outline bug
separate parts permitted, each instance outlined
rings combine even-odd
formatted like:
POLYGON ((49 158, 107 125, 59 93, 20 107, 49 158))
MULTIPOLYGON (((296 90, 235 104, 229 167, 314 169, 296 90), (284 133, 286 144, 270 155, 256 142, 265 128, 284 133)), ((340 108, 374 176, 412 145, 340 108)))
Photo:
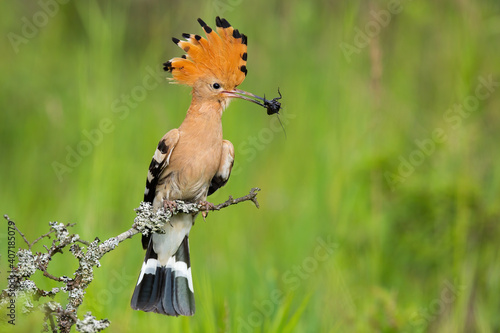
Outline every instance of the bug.
POLYGON ((285 138, 287 137, 285 129, 279 117, 279 112, 281 108, 281 103, 277 101, 282 98, 282 95, 278 87, 278 91, 279 97, 274 98, 270 100, 265 99, 265 95, 263 100, 264 104, 263 106, 266 107, 268 116, 269 115, 276 114, 279 122, 284 132, 285 138))
POLYGON ((279 97, 277 97, 271 100, 267 100, 264 95, 263 103, 264 102, 263 106, 266 107, 268 115, 277 114, 279 115, 279 111, 281 108, 281 103, 277 101, 282 98, 279 88, 278 87, 278 91, 279 97))
POLYGON ((282 99, 282 95, 278 87, 279 97, 274 98, 271 100, 266 99, 264 94, 264 97, 257 96, 257 95, 236 89, 234 89, 235 94, 239 94, 238 97, 248 101, 250 101, 263 107, 267 109, 267 114, 270 115, 276 114, 280 123, 281 127, 282 127, 286 138, 286 132, 279 116, 279 112, 281 108, 281 104, 278 100, 282 99), (247 96, 241 96, 245 94, 247 96), (249 97, 255 98, 253 99, 249 97))
POLYGON ((287 137, 285 129, 279 117, 279 112, 281 108, 281 103, 277 101, 282 98, 282 95, 278 87, 278 91, 279 97, 274 98, 271 100, 267 100, 264 94, 263 102, 264 102, 263 106, 267 109, 267 114, 269 115, 276 114, 279 122, 284 132, 285 138, 287 137))

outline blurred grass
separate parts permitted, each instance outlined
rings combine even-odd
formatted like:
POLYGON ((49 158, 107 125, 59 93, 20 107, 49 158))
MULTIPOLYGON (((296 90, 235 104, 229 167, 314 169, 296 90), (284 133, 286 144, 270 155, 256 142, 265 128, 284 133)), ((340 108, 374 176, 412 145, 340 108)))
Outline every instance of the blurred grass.
MULTIPOLYGON (((233 102, 223 118, 225 135, 236 147, 235 173, 227 185, 212 197, 216 203, 231 195, 244 195, 253 186, 261 187, 259 211, 248 203, 210 215, 206 223, 199 219, 190 235, 197 314, 191 318, 172 318, 132 311, 128 305, 144 254, 137 238, 126 242, 105 257, 87 294, 82 314, 89 308, 99 318, 110 318, 112 332, 161 328, 166 331, 241 332, 500 332, 499 227, 500 161, 497 146, 500 139, 500 92, 496 91, 454 129, 442 118, 447 110, 474 93, 480 76, 499 78, 500 4, 495 1, 404 1, 401 13, 391 16, 391 22, 347 61, 339 45, 344 42, 353 45, 358 30, 375 21, 369 12, 387 9, 387 1, 307 2, 222 1, 193 5, 186 2, 135 1, 109 2, 100 1, 70 2, 60 6, 58 13, 15 53, 7 37, 2 39, 0 92, 1 112, 0 212, 9 214, 31 240, 47 230, 49 221, 76 222, 75 232, 87 239, 112 237, 130 226, 142 195, 148 163, 160 136, 181 123, 190 101, 189 88, 163 83, 151 91, 124 117, 113 111, 113 104, 142 84, 150 69, 162 77, 161 63, 182 53, 169 39, 184 32, 201 33, 195 18, 201 17, 212 26, 215 15, 222 15, 249 37, 249 75, 241 87, 248 91, 273 97, 278 86, 284 95, 287 140, 264 111, 240 101, 233 102), (384 175, 398 172, 401 157, 407 159, 417 148, 415 140, 430 139, 435 128, 442 128, 448 136, 393 192, 384 175), (74 149, 86 138, 82 132, 97 129, 102 119, 110 119, 113 128, 72 171, 58 179, 51 163, 65 163, 68 145, 74 149), (325 261, 314 260, 319 238, 337 245, 325 261)), ((41 8, 37 2, 1 2, 1 32, 22 35, 23 16, 31 20, 41 8)), ((18 315, 16 331, 38 331, 40 317, 18 315)), ((56 274, 67 274, 69 262, 55 260, 49 267, 56 274)), ((1 232, 2 254, 6 254, 6 226, 1 232)), ((1 287, 6 283, 5 260, 2 256, 1 287)))

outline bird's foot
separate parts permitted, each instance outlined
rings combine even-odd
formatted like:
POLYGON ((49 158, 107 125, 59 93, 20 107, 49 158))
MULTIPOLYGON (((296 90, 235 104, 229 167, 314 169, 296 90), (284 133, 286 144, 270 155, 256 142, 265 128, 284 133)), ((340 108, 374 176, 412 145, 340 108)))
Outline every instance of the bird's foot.
POLYGON ((208 213, 209 211, 214 209, 214 204, 206 201, 202 201, 199 203, 199 207, 203 218, 205 222, 205 220, 208 215, 208 213))
POLYGON ((206 201, 201 201, 200 200, 199 205, 200 210, 207 212, 211 210, 214 210, 214 204, 206 201))
POLYGON ((166 212, 167 210, 172 212, 173 210, 177 208, 177 203, 174 201, 167 200, 163 200, 163 206, 166 212))
MULTIPOLYGON (((165 212, 170 211, 172 215, 170 216, 173 216, 173 212, 177 207, 177 203, 174 201, 167 200, 163 200, 163 205, 165 212)), ((171 227, 173 227, 173 226, 170 220, 168 221, 171 227)))

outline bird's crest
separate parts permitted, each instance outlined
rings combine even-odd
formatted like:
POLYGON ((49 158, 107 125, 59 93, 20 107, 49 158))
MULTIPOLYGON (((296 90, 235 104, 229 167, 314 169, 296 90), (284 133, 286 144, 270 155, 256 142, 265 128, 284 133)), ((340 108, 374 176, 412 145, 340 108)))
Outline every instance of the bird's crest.
POLYGON ((173 76, 170 80, 176 83, 192 86, 201 78, 208 76, 214 76, 219 79, 225 84, 229 86, 238 86, 244 79, 247 73, 246 65, 247 55, 247 37, 231 26, 227 20, 216 17, 217 33, 211 29, 203 20, 197 19, 204 30, 206 35, 206 39, 198 35, 190 34, 183 34, 185 42, 173 37, 174 42, 187 53, 179 58, 177 57, 170 60, 164 64, 164 70, 171 72, 173 76))

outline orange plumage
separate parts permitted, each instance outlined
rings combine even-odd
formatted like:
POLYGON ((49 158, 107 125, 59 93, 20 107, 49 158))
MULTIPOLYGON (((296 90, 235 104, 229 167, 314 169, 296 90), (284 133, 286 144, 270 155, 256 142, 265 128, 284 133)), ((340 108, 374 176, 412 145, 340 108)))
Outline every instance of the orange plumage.
POLYGON ((176 44, 186 52, 186 56, 174 58, 165 63, 165 70, 170 71, 174 77, 170 79, 175 83, 184 84, 193 87, 199 79, 209 76, 214 76, 225 82, 227 86, 235 87, 242 83, 245 78, 247 72, 246 68, 247 50, 247 37, 234 28, 224 19, 216 18, 217 33, 203 22, 201 19, 197 19, 204 29, 207 38, 192 34, 182 34, 187 40, 181 41, 175 38, 172 39, 176 44))

